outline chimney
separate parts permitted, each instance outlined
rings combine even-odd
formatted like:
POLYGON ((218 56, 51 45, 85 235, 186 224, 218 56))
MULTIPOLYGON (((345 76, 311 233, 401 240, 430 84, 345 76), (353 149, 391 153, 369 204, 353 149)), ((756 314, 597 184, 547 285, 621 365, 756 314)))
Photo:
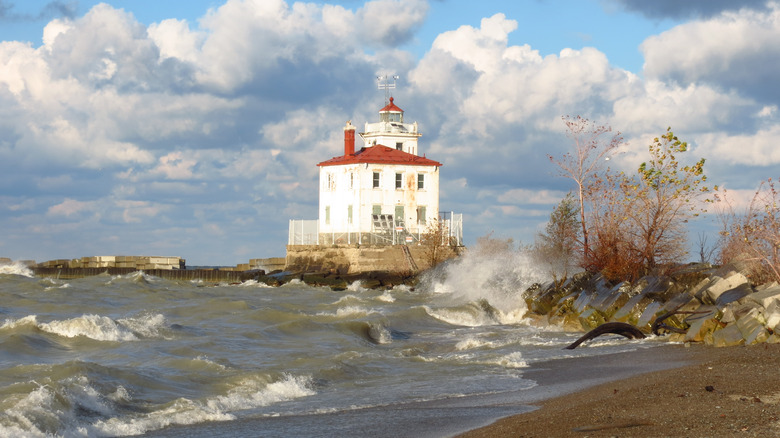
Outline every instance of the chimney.
POLYGON ((349 156, 354 155, 355 151, 355 126, 351 124, 351 120, 347 122, 344 128, 344 155, 349 156))

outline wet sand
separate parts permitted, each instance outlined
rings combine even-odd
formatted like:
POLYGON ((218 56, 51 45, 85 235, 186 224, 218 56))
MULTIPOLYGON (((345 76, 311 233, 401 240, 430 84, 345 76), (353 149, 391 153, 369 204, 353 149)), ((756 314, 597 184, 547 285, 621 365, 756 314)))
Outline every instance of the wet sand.
POLYGON ((585 437, 649 437, 653 436, 684 437, 740 436, 751 437, 780 437, 780 344, 762 344, 757 346, 717 348, 699 345, 664 347, 660 349, 673 360, 684 360, 688 364, 665 370, 649 372, 592 386, 580 391, 534 403, 540 409, 498 420, 494 424, 459 435, 464 438, 503 437, 549 437, 562 436, 585 437))

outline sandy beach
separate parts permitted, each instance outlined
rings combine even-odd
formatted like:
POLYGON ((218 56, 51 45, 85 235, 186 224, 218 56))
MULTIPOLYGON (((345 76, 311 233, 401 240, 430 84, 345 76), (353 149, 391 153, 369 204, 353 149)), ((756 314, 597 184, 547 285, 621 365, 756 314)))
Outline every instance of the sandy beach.
POLYGON ((464 438, 579 436, 584 437, 704 437, 725 436, 770 437, 780 436, 780 344, 762 344, 753 346, 717 348, 700 345, 678 346, 683 350, 681 357, 689 364, 667 370, 646 373, 590 387, 581 391, 535 403, 540 409, 499 420, 488 426, 459 435, 464 438))

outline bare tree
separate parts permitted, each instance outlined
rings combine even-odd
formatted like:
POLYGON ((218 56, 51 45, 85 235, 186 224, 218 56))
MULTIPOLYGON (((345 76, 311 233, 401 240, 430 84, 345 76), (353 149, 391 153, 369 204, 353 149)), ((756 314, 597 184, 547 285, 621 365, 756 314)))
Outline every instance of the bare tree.
POLYGON ((747 263, 749 273, 755 283, 763 283, 771 280, 780 281, 780 195, 774 181, 770 178, 760 184, 745 212, 739 215, 734 212, 730 205, 720 215, 723 225, 719 258, 720 263, 728 263, 739 259, 747 263))
POLYGON ((572 179, 577 186, 577 195, 579 203, 580 220, 582 231, 582 246, 585 257, 589 256, 589 241, 585 210, 588 183, 595 177, 605 159, 610 157, 623 142, 623 138, 619 132, 611 135, 612 129, 605 125, 599 125, 579 116, 573 117, 565 116, 561 118, 566 126, 568 136, 573 142, 575 150, 566 153, 559 158, 548 155, 549 160, 558 166, 562 176, 572 179))
POLYGON ((708 244, 708 238, 707 234, 703 232, 698 232, 698 238, 697 243, 699 254, 699 263, 711 263, 717 249, 717 246, 708 244))
POLYGON ((443 259, 442 255, 444 247, 449 246, 447 221, 440 219, 431 219, 428 222, 425 232, 421 235, 420 242, 425 249, 425 256, 431 268, 439 264, 443 259))
POLYGON ((585 196, 589 210, 589 222, 586 229, 592 238, 587 253, 583 254, 583 266, 590 271, 598 271, 613 280, 632 280, 660 267, 681 261, 687 254, 687 222, 703 211, 711 191, 705 184, 706 178, 703 172, 704 158, 692 165, 683 165, 677 157, 688 150, 687 144, 679 140, 668 128, 665 134, 654 139, 649 147, 650 159, 639 166, 636 175, 630 176, 620 172, 594 172, 585 187, 585 196))

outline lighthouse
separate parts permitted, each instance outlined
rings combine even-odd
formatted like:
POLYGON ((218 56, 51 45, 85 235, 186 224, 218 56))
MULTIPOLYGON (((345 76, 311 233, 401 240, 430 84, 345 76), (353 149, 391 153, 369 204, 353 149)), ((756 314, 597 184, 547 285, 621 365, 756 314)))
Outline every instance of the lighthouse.
POLYGON ((432 220, 439 218, 439 170, 441 163, 418 155, 418 140, 420 136, 417 123, 404 123, 404 113, 390 97, 388 104, 379 111, 379 122, 365 123, 365 131, 359 134, 361 146, 356 148, 356 127, 349 121, 344 127, 344 154, 316 164, 320 169, 319 200, 319 231, 322 243, 330 244, 347 243, 397 243, 416 242, 432 220))
MULTIPOLYGON (((317 220, 291 220, 289 229, 288 260, 291 252, 316 251, 315 247, 353 247, 401 245, 410 246, 422 245, 433 229, 446 232, 440 239, 443 246, 462 247, 462 215, 440 211, 439 201, 440 171, 442 164, 421 154, 418 142, 422 135, 419 131, 417 122, 407 123, 404 112, 396 103, 394 98, 386 95, 385 104, 378 112, 378 121, 366 122, 362 133, 350 120, 343 127, 343 153, 315 164, 319 167, 319 199, 317 220)), ((313 253, 317 259, 322 254, 313 253)))

